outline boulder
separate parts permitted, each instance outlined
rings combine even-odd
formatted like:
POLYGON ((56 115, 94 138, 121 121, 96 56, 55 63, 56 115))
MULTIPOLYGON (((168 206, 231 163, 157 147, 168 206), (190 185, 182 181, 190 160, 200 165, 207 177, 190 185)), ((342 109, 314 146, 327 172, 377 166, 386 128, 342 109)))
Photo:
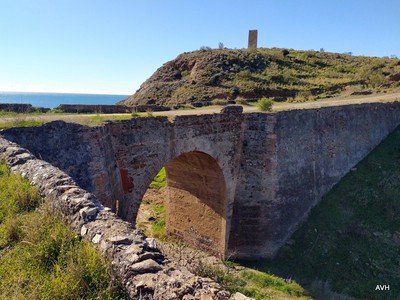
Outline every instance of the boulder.
POLYGON ((148 259, 141 262, 136 263, 130 266, 129 270, 137 274, 150 273, 155 273, 161 270, 162 268, 158 263, 151 259, 148 259))
POLYGON ((221 109, 221 113, 224 114, 239 114, 243 113, 243 107, 239 105, 229 105, 227 106, 226 106, 221 109))

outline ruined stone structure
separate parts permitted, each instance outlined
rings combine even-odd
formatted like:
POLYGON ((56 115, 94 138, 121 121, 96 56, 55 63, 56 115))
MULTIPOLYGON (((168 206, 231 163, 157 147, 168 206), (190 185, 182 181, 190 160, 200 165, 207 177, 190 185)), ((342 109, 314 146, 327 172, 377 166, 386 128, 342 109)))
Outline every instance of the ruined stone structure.
POLYGON ((257 48, 258 32, 257 30, 249 30, 248 43, 248 48, 251 49, 255 49, 257 48))
POLYGON ((67 113, 101 113, 105 114, 120 113, 124 113, 131 112, 131 108, 128 107, 123 105, 101 105, 79 104, 60 104, 56 109, 60 110, 67 113))
POLYGON ((220 285, 213 280, 195 275, 180 265, 165 258, 158 248, 155 240, 147 238, 139 231, 134 229, 131 224, 122 220, 99 202, 96 196, 79 187, 73 179, 64 172, 47 162, 38 159, 27 150, 0 137, 0 160, 5 161, 12 171, 21 175, 38 188, 39 192, 50 206, 55 214, 62 216, 77 233, 96 247, 99 251, 111 264, 113 272, 125 288, 129 299, 146 300, 201 300, 205 299, 216 300, 244 300, 251 299, 239 293, 232 294, 222 289, 220 285))
POLYGON ((34 107, 30 104, 12 103, 0 103, 0 111, 13 112, 18 113, 22 113, 41 112, 46 112, 50 110, 49 108, 38 107, 34 107))
POLYGON ((163 117, 136 118, 129 121, 114 122, 98 127, 89 127, 61 122, 55 122, 34 128, 18 128, 6 130, 0 133, 6 138, 28 149, 37 156, 55 165, 66 172, 82 187, 94 193, 104 205, 110 207, 126 220, 134 222, 142 198, 151 181, 160 169, 165 165, 170 193, 167 206, 167 230, 171 233, 180 236, 192 244, 215 254, 225 255, 230 254, 243 258, 272 257, 304 220, 313 206, 355 165, 400 124, 400 102, 383 104, 379 103, 329 107, 317 109, 284 111, 275 113, 259 113, 243 114, 231 108, 220 114, 195 116, 177 116, 173 122, 163 117))

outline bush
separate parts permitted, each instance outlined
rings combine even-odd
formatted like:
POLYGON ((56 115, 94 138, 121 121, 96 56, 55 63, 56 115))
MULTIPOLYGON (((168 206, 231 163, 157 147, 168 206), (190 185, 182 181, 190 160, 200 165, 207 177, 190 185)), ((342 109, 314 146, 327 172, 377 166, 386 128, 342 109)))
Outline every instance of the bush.
POLYGON ((290 53, 289 50, 285 49, 282 50, 282 55, 285 57, 290 53))
POLYGON ((52 114, 59 114, 64 113, 64 111, 60 109, 56 108, 53 108, 49 110, 45 113, 52 114))
POLYGON ((369 77, 368 82, 371 87, 378 87, 384 83, 386 82, 385 77, 384 75, 379 73, 374 73, 376 74, 373 74, 369 77))
POLYGON ((211 101, 211 104, 214 105, 227 105, 228 103, 229 102, 225 99, 215 99, 211 101))
POLYGON ((265 111, 272 111, 273 100, 263 97, 257 101, 257 106, 260 110, 265 111))
POLYGON ((133 110, 131 114, 132 118, 136 118, 141 116, 140 115, 138 112, 134 111, 133 110))
POLYGON ((305 91, 301 91, 296 95, 294 103, 295 102, 305 102, 311 100, 312 95, 310 91, 306 90, 305 91))
POLYGON ((236 98, 235 101, 236 104, 241 105, 249 105, 248 101, 246 99, 242 98, 236 98))
POLYGON ((149 117, 153 117, 154 115, 153 114, 153 110, 149 109, 146 111, 146 116, 149 117))

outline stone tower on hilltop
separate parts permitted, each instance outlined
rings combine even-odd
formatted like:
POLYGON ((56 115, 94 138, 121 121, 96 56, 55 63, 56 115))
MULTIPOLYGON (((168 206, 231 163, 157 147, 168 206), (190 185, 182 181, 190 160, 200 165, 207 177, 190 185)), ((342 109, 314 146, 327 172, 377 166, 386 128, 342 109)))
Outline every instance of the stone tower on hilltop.
POLYGON ((257 49, 257 48, 258 30, 249 30, 248 41, 248 49, 257 49))

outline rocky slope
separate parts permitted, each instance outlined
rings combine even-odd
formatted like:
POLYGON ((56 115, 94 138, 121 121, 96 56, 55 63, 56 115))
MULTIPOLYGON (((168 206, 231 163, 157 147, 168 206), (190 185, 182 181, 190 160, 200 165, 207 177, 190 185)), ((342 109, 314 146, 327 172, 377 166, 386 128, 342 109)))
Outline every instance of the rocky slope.
POLYGON ((262 48, 255 50, 236 50, 226 49, 202 50, 181 54, 175 59, 166 63, 147 79, 136 92, 137 93, 118 103, 130 106, 154 104, 172 106, 179 104, 189 103, 198 106, 209 103, 215 99, 234 100, 238 98, 253 100, 263 97, 271 97, 279 101, 305 101, 320 98, 330 97, 342 94, 366 94, 390 90, 400 86, 400 60, 396 58, 385 58, 354 56, 347 54, 330 53, 318 51, 302 51, 273 48, 262 48))

